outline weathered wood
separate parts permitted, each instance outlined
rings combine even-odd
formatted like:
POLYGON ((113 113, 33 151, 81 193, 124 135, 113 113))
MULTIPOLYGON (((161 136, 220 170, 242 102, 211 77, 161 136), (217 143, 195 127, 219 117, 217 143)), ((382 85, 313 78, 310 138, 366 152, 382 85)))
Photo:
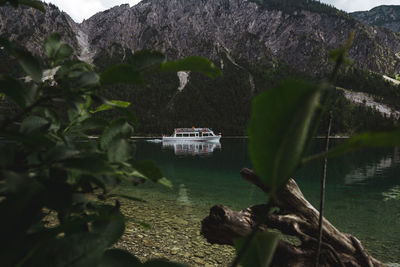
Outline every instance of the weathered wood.
MULTIPOLYGON (((251 232, 260 218, 266 218, 264 223, 260 226, 260 230, 273 229, 278 230, 284 234, 297 237, 302 243, 297 246, 281 240, 278 245, 272 265, 275 266, 311 266, 315 264, 315 252, 317 248, 319 212, 306 200, 301 191, 294 180, 290 179, 286 185, 279 191, 274 205, 280 208, 279 212, 267 215, 269 208, 265 205, 256 205, 238 212, 232 210, 222 205, 217 205, 211 208, 210 215, 202 221, 202 234, 210 243, 227 244, 232 245, 235 238, 246 236, 251 232)), ((349 234, 343 233, 334 227, 329 221, 324 218, 320 263, 321 266, 385 266, 370 255, 368 253, 357 238, 349 234)), ((244 168, 241 172, 243 178, 259 187, 263 191, 268 192, 268 188, 263 185, 253 171, 244 168)))

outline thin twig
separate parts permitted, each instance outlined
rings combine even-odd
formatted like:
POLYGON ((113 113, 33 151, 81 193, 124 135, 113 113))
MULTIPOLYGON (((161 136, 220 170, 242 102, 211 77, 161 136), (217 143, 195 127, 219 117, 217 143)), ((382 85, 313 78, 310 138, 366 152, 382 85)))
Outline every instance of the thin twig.
MULTIPOLYGON (((327 158, 325 157, 323 162, 323 166, 321 182, 321 188, 320 203, 319 224, 318 242, 317 246, 316 257, 315 266, 317 267, 319 266, 320 256, 321 245, 322 241, 323 227, 323 215, 324 211, 325 193, 326 176, 327 168, 327 158)), ((329 149, 329 138, 331 129, 332 119, 333 115, 331 110, 329 113, 329 121, 325 145, 325 151, 327 152, 329 149)))

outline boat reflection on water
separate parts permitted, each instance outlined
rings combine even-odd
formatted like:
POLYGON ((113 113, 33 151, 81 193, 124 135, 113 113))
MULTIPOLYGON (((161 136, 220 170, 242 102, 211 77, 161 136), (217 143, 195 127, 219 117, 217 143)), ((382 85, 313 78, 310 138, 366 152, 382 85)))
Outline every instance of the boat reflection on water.
POLYGON ((205 156, 203 157, 211 156, 216 149, 219 150, 221 149, 221 144, 219 141, 215 142, 216 141, 212 142, 188 141, 163 141, 162 144, 162 148, 165 149, 173 149, 176 156, 205 156))

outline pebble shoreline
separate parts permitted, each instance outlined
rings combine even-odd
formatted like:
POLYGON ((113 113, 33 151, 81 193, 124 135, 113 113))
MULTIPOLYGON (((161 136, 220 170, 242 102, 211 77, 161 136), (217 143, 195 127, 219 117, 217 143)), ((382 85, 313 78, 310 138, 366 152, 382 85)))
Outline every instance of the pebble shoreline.
POLYGON ((192 266, 228 266, 234 258, 235 254, 233 247, 225 245, 210 245, 200 233, 201 225, 201 221, 208 213, 208 209, 196 207, 186 204, 182 204, 161 194, 149 194, 145 192, 135 192, 135 196, 145 199, 147 202, 135 202, 127 200, 121 200, 121 209, 127 219, 126 228, 124 235, 115 247, 127 250, 143 261, 158 258, 162 258, 192 266), (144 222, 151 225, 151 229, 141 226, 139 222, 144 222))

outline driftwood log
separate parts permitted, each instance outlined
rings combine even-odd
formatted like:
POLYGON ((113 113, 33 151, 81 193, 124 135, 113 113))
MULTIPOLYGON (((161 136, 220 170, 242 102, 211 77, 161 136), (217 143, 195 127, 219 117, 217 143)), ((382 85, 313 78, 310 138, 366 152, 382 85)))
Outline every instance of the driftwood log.
MULTIPOLYGON (((280 240, 273 259, 272 266, 314 266, 317 246, 319 213, 305 198, 294 180, 290 179, 277 195, 274 205, 279 208, 278 212, 268 214, 269 208, 265 205, 257 205, 238 212, 233 211, 222 205, 216 205, 210 209, 210 215, 203 220, 201 234, 211 243, 232 245, 235 238, 247 236, 253 229, 262 217, 263 221, 258 230, 263 231, 270 229, 275 229, 286 235, 297 237, 300 241, 300 246, 280 240)), ((324 218, 320 262, 320 266, 385 266, 369 254, 356 237, 339 231, 329 221, 324 218)), ((262 185, 254 172, 248 169, 243 169, 240 174, 244 179, 254 184, 267 193, 269 189, 262 185)))

